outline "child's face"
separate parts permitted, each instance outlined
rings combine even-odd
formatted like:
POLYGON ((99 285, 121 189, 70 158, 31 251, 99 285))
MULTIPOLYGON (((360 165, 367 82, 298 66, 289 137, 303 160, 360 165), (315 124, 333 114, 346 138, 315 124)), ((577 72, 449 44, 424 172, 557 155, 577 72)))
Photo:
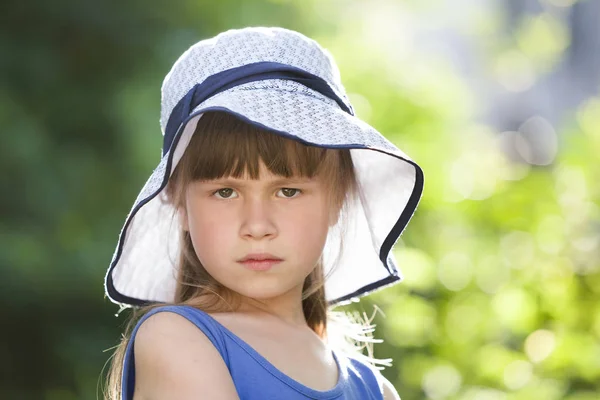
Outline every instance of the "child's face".
POLYGON ((195 182, 189 185, 186 195, 186 210, 182 210, 180 215, 183 227, 189 230, 197 256, 205 268, 215 279, 228 288, 244 296, 261 300, 273 299, 288 292, 301 293, 303 281, 314 268, 323 250, 329 226, 335 222, 335 212, 329 205, 327 184, 318 178, 295 181, 271 174, 261 161, 259 180, 226 178, 213 181, 195 182), (238 261, 250 253, 268 253, 283 260, 265 271, 255 271, 247 268, 238 261))

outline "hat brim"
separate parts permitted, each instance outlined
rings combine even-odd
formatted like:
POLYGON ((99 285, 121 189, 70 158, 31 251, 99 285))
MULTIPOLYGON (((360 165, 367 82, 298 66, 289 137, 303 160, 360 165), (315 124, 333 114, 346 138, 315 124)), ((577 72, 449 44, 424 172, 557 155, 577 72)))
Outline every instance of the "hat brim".
POLYGON ((116 250, 105 278, 105 290, 110 300, 121 305, 139 306, 158 302, 173 303, 177 276, 180 228, 175 209, 165 201, 163 191, 173 170, 184 151, 201 115, 208 111, 222 111, 230 113, 249 123, 306 144, 326 148, 350 149, 357 176, 359 195, 349 206, 348 219, 344 221, 346 232, 342 254, 334 252, 340 239, 340 226, 331 227, 323 255, 326 275, 325 292, 330 305, 340 304, 400 281, 402 276, 391 251, 415 211, 423 190, 423 174, 420 167, 376 130, 361 120, 343 111, 332 101, 316 92, 279 90, 263 86, 243 85, 219 93, 196 107, 179 129, 170 151, 165 154, 138 196, 121 232, 116 250), (338 262, 332 272, 333 261, 336 257, 338 262))

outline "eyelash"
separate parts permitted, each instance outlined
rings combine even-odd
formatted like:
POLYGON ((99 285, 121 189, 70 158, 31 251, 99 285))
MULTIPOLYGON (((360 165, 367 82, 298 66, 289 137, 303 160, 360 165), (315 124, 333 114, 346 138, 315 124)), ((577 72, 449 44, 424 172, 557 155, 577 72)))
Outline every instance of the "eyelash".
MULTIPOLYGON (((222 188, 212 192, 212 197, 221 191, 226 190, 233 190, 231 191, 235 190, 231 188, 222 188)), ((302 193, 302 190, 295 188, 282 188, 279 190, 291 190, 295 191, 295 195, 297 193, 302 193)), ((291 199, 296 197, 298 196, 293 196, 291 197, 283 196, 287 199, 291 199)), ((227 200, 231 198, 223 198, 223 200, 227 200)))

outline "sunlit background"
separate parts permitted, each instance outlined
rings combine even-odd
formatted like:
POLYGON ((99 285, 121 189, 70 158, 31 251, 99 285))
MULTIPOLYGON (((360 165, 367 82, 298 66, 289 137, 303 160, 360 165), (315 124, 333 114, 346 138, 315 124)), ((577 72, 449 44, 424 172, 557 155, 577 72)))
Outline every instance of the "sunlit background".
POLYGON ((403 399, 496 400, 599 400, 600 392, 600 0, 538 0, 353 0, 235 0, 113 1, 67 0, 58 2, 2 2, 0 15, 0 102, 2 187, 0 233, 0 399, 96 399, 102 369, 122 330, 126 312, 115 318, 118 308, 103 297, 103 279, 124 219, 144 181, 158 162, 162 142, 159 125, 160 86, 173 61, 193 43, 230 28, 260 25, 289 27, 316 39, 335 56, 358 116, 375 126, 423 167, 426 180, 420 207, 394 250, 406 280, 349 307, 371 314, 376 303, 385 313, 376 316, 377 336, 386 342, 375 346, 375 356, 394 359, 393 366, 382 371, 394 384, 403 399))

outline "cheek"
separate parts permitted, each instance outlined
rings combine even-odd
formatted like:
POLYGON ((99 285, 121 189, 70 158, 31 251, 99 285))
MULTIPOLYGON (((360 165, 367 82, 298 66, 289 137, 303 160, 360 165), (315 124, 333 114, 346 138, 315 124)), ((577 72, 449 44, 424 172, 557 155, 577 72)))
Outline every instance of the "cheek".
POLYGON ((322 247, 327 234, 329 217, 324 208, 319 202, 313 202, 300 210, 290 213, 285 220, 285 232, 301 247, 322 247))
POLYGON ((214 213, 197 211, 189 213, 188 218, 189 230, 196 253, 201 261, 204 259, 211 259, 218 256, 217 252, 229 246, 229 243, 235 239, 235 232, 231 231, 234 225, 233 221, 228 221, 226 216, 222 216, 214 213))

